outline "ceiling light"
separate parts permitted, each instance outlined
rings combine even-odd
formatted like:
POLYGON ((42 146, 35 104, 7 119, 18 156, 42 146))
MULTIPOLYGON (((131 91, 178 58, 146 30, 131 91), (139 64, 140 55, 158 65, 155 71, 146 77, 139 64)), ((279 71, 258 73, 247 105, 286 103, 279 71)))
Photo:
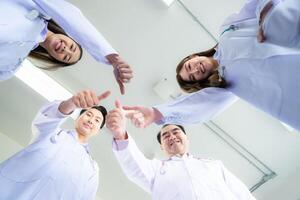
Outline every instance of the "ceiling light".
POLYGON ((174 1, 175 0, 161 0, 168 6, 170 6, 174 1))
MULTIPOLYGON (((15 75, 15 76, 26 84, 46 99, 50 102, 54 101, 55 100, 65 100, 70 98, 73 96, 72 93, 67 90, 58 83, 51 78, 45 73, 43 72, 38 68, 34 66, 31 62, 26 59, 25 59, 20 68, 15 75)), ((72 119, 75 114, 76 116, 76 111, 72 117, 72 119)))

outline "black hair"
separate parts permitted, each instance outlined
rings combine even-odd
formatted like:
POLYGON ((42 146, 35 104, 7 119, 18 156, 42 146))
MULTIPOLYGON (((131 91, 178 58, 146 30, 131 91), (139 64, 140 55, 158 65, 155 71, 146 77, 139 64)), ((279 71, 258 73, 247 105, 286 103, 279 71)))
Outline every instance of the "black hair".
MULTIPOLYGON (((96 109, 100 111, 103 117, 103 120, 101 124, 100 129, 105 125, 106 118, 107 112, 106 108, 102 106, 92 106, 94 107, 90 107, 96 109)), ((79 116, 85 112, 86 111, 88 110, 86 109, 82 109, 80 112, 79 116)))
POLYGON ((185 135, 186 133, 184 127, 180 125, 176 124, 167 124, 163 125, 159 132, 158 131, 157 138, 158 141, 161 145, 161 129, 165 127, 170 125, 174 125, 180 128, 184 133, 185 135))

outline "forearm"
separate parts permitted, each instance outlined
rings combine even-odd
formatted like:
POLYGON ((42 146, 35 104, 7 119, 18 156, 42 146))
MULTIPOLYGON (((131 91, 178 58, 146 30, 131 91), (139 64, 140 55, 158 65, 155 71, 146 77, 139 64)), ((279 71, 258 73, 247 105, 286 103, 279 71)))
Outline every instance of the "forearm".
POLYGON ((169 124, 186 124, 201 123, 206 121, 212 118, 224 110, 234 102, 237 98, 230 92, 224 89, 218 88, 208 88, 203 90, 199 91, 188 96, 185 96, 170 102, 166 103, 162 105, 154 106, 154 108, 158 110, 162 117, 155 123, 160 124, 166 123, 169 124))
POLYGON ((113 151, 118 161, 121 166, 123 171, 128 178, 148 192, 151 192, 152 181, 155 175, 155 169, 158 161, 152 160, 147 159, 138 148, 133 140, 128 135, 128 139, 122 140, 115 140, 114 138, 113 145, 113 151))
POLYGON ((60 112, 58 108, 61 103, 61 101, 54 101, 43 106, 39 111, 34 119, 32 123, 32 130, 34 134, 37 134, 37 136, 42 135, 46 135, 51 133, 55 131, 63 122, 67 117, 69 115, 64 115, 64 114, 60 112))

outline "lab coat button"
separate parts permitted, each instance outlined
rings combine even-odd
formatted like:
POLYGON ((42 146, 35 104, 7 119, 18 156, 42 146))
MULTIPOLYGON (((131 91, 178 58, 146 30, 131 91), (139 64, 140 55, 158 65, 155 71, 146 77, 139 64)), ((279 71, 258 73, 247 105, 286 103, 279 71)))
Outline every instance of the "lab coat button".
POLYGON ((26 18, 27 18, 32 21, 36 19, 38 16, 39 18, 40 13, 36 10, 31 10, 30 12, 26 14, 26 18))

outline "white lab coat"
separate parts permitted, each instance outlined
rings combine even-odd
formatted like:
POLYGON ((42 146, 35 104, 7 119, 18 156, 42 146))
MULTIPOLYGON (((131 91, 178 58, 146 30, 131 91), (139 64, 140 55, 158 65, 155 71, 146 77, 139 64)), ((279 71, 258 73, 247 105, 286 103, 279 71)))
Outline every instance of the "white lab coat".
POLYGON ((63 0, 1 0, 0 5, 0 80, 4 80, 10 78, 19 68, 24 59, 27 57, 31 50, 35 48, 41 42, 45 40, 47 29, 47 20, 51 18, 57 22, 66 32, 69 35, 92 55, 98 62, 108 63, 105 56, 113 53, 117 53, 105 39, 97 30, 83 15, 78 8, 63 0), (37 12, 39 16, 34 17, 33 12, 37 12))
POLYGON ((125 174, 129 179, 146 191, 152 194, 152 199, 155 200, 255 200, 245 185, 230 172, 225 168, 223 164, 219 161, 204 159, 199 159, 195 158, 191 155, 187 154, 181 157, 177 156, 173 156, 167 160, 147 159, 140 151, 131 137, 127 140, 123 141, 113 140, 113 151, 125 174))
POLYGON ((76 138, 77 132, 70 130, 64 130, 58 127, 67 116, 61 114, 58 110, 59 102, 54 102, 43 107, 37 115, 33 123, 33 127, 37 132, 36 139, 27 147, 0 164, 0 200, 56 200, 60 199, 69 200, 91 200, 95 198, 98 185, 98 165, 90 156, 88 144, 80 144, 76 138))
MULTIPOLYGON (((265 21, 263 24, 264 35, 266 36, 266 42, 272 43, 277 45, 291 47, 300 49, 300 0, 272 0, 275 6, 266 16, 265 21)), ((262 0, 259 4, 256 10, 256 14, 258 17, 259 12, 268 1, 269 0, 262 0)))
POLYGON ((280 46, 269 42, 259 43, 256 38, 258 25, 257 19, 255 16, 255 5, 256 1, 250 0, 242 9, 239 13, 229 16, 221 27, 220 32, 220 39, 216 54, 214 56, 223 72, 225 79, 230 85, 224 89, 211 87, 162 105, 154 106, 162 113, 163 118, 159 123, 164 123, 187 124, 192 123, 205 122, 224 110, 230 105, 239 97, 261 110, 284 122, 300 131, 300 94, 299 90, 300 86, 300 50, 297 48, 291 48, 287 46, 280 46), (227 29, 232 25, 235 29, 227 29))

